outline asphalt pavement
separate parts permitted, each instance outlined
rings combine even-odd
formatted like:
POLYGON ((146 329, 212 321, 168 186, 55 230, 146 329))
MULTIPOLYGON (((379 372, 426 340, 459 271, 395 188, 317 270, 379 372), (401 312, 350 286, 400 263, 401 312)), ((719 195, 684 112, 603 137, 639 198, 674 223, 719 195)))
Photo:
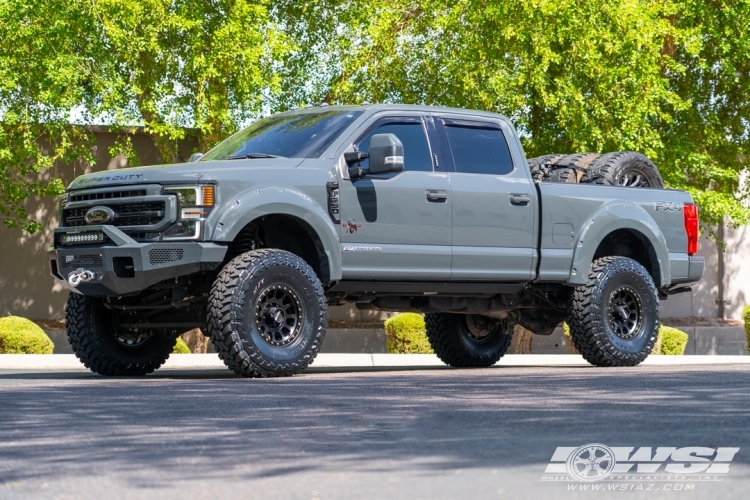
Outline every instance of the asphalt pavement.
POLYGON ((746 364, 663 366, 606 369, 583 366, 497 367, 478 370, 456 370, 443 367, 404 367, 314 368, 301 376, 279 379, 242 379, 219 367, 163 369, 145 378, 104 378, 80 369, 52 370, 0 369, 0 499, 193 499, 315 499, 654 498, 748 498, 750 490, 750 365, 746 364), (740 447, 726 473, 710 476, 662 474, 631 480, 609 476, 595 483, 551 479, 545 472, 557 447, 577 447, 590 443, 622 448, 659 447, 740 447))

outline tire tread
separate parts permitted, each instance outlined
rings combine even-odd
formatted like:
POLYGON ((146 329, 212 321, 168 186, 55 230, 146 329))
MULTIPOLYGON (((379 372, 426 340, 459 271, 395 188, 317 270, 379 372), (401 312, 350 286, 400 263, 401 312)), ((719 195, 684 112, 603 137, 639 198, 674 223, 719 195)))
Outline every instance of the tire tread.
POLYGON ((313 362, 319 351, 325 336, 326 313, 326 303, 322 285, 314 271, 303 259, 289 252, 273 249, 260 249, 247 252, 236 257, 227 264, 218 275, 209 294, 208 313, 208 329, 211 340, 219 356, 227 367, 239 375, 247 377, 268 377, 291 376, 304 370, 313 362), (232 293, 242 276, 256 274, 275 266, 288 266, 302 274, 309 282, 317 298, 320 314, 314 342, 302 358, 296 361, 286 362, 276 362, 263 355, 242 340, 234 326, 245 298, 232 293))

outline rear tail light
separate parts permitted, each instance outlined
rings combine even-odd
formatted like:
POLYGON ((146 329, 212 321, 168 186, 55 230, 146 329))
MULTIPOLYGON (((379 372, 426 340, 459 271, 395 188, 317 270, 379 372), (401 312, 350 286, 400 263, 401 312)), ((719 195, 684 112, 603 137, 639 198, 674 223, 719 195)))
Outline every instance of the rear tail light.
POLYGON ((688 255, 695 255, 698 251, 698 240, 699 236, 698 225, 698 210, 696 205, 685 204, 683 207, 685 229, 687 236, 687 251, 688 255))

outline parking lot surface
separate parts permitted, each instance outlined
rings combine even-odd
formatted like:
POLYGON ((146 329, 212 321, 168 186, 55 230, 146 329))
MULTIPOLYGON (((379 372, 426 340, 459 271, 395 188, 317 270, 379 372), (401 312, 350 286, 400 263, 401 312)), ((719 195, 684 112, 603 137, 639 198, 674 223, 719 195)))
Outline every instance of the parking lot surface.
POLYGON ((146 378, 104 378, 82 370, 0 370, 0 498, 217 499, 371 499, 596 498, 747 498, 750 484, 750 364, 711 366, 649 366, 609 369, 586 367, 500 367, 478 370, 379 368, 318 368, 296 377, 279 379, 242 379, 221 368, 166 368, 146 378), (544 480, 545 471, 557 447, 577 447, 595 442, 611 447, 739 447, 727 473, 705 481, 698 475, 634 481, 606 479, 594 483, 544 480))

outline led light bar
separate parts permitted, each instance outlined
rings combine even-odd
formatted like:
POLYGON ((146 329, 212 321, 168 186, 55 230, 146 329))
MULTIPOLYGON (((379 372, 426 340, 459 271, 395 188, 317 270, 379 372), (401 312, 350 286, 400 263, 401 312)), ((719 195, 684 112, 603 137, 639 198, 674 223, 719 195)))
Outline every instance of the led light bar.
POLYGON ((104 234, 100 232, 91 232, 89 233, 66 233, 62 235, 61 240, 61 244, 66 245, 86 244, 103 243, 104 241, 104 234))

